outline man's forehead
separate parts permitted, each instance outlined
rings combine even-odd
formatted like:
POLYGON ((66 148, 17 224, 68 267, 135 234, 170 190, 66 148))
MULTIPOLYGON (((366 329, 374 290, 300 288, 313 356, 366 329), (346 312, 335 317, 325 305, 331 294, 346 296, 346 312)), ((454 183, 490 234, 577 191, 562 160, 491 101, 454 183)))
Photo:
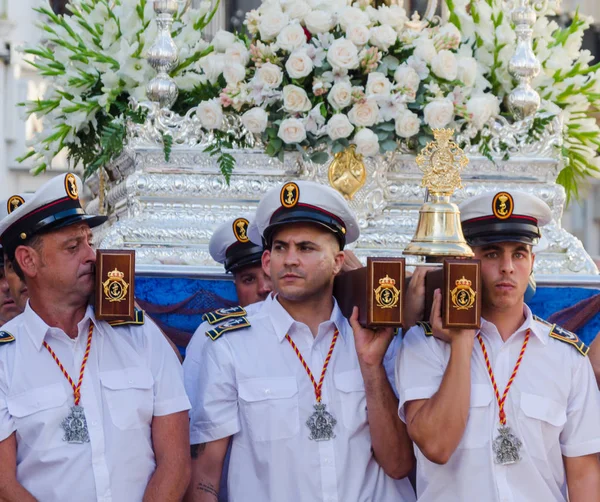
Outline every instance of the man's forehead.
POLYGON ((502 242, 488 244, 481 246, 473 247, 474 252, 478 252, 476 251, 483 252, 489 250, 510 250, 508 251, 519 249, 531 251, 533 246, 519 242, 506 241, 502 242))
POLYGON ((273 237, 273 241, 293 242, 297 243, 309 240, 316 240, 320 238, 330 236, 335 239, 334 234, 330 231, 318 224, 306 223, 301 223, 289 224, 281 228, 276 230, 273 237))

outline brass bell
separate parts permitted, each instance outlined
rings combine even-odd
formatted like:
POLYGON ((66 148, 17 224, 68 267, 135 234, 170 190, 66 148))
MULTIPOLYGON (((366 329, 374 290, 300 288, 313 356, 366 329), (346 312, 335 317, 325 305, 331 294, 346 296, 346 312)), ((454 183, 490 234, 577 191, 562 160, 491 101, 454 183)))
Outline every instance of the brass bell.
POLYGON ((455 190, 462 187, 460 172, 468 163, 468 159, 464 153, 452 139, 454 131, 450 129, 437 129, 433 131, 435 141, 429 142, 417 157, 416 162, 424 173, 421 186, 427 188, 431 199, 425 202, 420 209, 416 232, 408 246, 403 251, 404 255, 473 257, 473 252, 466 242, 462 230, 458 206, 449 200, 455 190))

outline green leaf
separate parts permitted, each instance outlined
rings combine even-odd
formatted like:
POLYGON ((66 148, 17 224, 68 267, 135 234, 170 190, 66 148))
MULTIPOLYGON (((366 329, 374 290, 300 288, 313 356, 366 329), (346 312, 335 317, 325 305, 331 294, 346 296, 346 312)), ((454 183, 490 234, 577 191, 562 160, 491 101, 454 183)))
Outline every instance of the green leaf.
POLYGON ((326 163, 329 159, 330 158, 327 152, 316 152, 311 155, 310 156, 310 161, 316 164, 322 164, 326 163))
POLYGON ((173 138, 170 134, 165 134, 165 133, 161 131, 161 135, 163 144, 163 150, 164 154, 165 162, 169 162, 171 153, 172 152, 173 138))
POLYGON ((383 131, 392 132, 396 131, 395 130, 395 126, 394 122, 384 122, 382 123, 377 125, 377 128, 383 131))
POLYGON ((380 143, 380 147, 384 152, 388 152, 396 150, 397 146, 398 146, 396 142, 396 141, 389 139, 391 140, 382 141, 384 142, 380 143))

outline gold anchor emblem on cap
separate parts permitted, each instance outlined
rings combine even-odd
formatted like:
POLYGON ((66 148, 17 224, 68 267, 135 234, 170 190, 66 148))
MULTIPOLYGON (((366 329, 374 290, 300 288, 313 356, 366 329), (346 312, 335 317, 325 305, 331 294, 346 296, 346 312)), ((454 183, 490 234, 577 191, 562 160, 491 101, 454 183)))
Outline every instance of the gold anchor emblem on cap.
POLYGON ((65 177, 65 189, 67 194, 71 199, 76 200, 78 199, 78 191, 76 179, 72 173, 68 173, 65 177))
POLYGON ((249 238, 247 234, 247 231, 249 224, 248 220, 244 218, 239 218, 234 221, 233 226, 233 232, 238 242, 244 243, 249 241, 249 238))
POLYGON ((514 202, 512 197, 509 193, 505 192, 500 192, 494 196, 492 207, 494 216, 499 219, 503 220, 508 218, 512 215, 514 207, 514 202))
POLYGON ((280 193, 280 201, 282 206, 286 208, 291 208, 295 206, 299 201, 300 191, 298 186, 295 182, 285 183, 280 193))
POLYGON ((21 206, 25 202, 23 198, 21 196, 17 195, 13 195, 8 199, 7 204, 7 213, 10 214, 16 209, 21 206))

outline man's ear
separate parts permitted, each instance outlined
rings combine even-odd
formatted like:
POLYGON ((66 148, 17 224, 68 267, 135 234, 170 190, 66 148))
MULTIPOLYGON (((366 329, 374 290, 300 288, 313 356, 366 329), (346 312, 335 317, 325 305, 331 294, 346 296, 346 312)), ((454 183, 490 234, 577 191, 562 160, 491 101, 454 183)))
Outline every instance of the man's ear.
POLYGON ((37 274, 41 264, 41 256, 33 247, 22 245, 17 247, 15 254, 15 258, 25 277, 35 277, 37 274))
POLYGON ((343 251, 338 251, 335 256, 334 259, 334 267, 333 269, 334 275, 338 275, 342 270, 345 259, 345 255, 343 251))
POLYGON ((269 277, 271 276, 270 266, 271 258, 271 251, 269 250, 264 250, 261 260, 262 266, 262 268, 265 274, 269 277))

